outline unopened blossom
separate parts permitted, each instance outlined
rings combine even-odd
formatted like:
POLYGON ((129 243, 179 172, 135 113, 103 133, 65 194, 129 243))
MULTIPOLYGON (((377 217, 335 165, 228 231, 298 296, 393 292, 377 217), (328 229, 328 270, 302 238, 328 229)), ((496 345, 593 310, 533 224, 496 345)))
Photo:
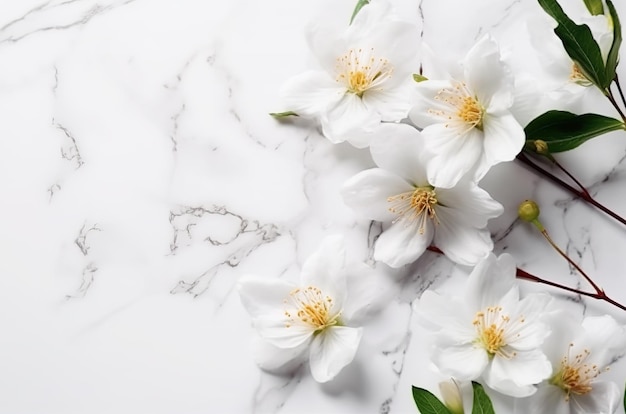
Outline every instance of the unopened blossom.
POLYGON ((423 136, 415 128, 404 124, 383 124, 379 128, 370 146, 371 154, 378 167, 360 172, 345 183, 342 192, 344 202, 364 218, 383 222, 387 226, 375 243, 374 258, 393 267, 400 267, 418 259, 432 242, 452 260, 463 265, 472 265, 488 255, 493 246, 489 231, 486 227, 488 220, 502 214, 503 207, 490 197, 488 193, 470 181, 464 181, 452 188, 438 188, 427 178, 423 136))
POLYGON ((417 83, 417 100, 409 115, 410 119, 423 130, 426 151, 430 153, 427 172, 429 181, 433 186, 449 188, 457 184, 465 174, 471 174, 476 181, 483 177, 490 167, 500 162, 512 160, 522 149, 525 137, 523 129, 509 110, 513 103, 513 79, 508 69, 501 60, 498 46, 492 38, 485 36, 469 50, 462 64, 462 72, 453 78, 444 80, 428 80, 417 83))
POLYGON ((546 341, 544 348, 553 366, 553 374, 539 386, 539 390, 530 400, 528 405, 521 405, 521 409, 516 412, 545 412, 563 414, 580 414, 595 413, 610 414, 615 412, 621 404, 621 389, 615 383, 602 380, 603 374, 609 369, 609 365, 626 353, 626 329, 609 316, 587 317, 582 320, 560 311, 556 317, 552 317, 554 333, 546 341))
MULTIPOLYGON (((345 251, 341 237, 329 237, 322 245, 303 265, 300 284, 293 284, 279 279, 250 276, 242 277, 239 284, 239 292, 243 304, 252 317, 253 324, 260 337, 272 346, 265 347, 265 352, 285 353, 291 359, 298 358, 303 352, 307 354, 313 378, 319 382, 326 382, 332 379, 348 364, 354 359, 362 334, 362 328, 349 326, 349 315, 345 315, 344 308, 347 295, 345 261, 345 251)), ((274 354, 266 357, 260 356, 264 360, 274 358, 274 354)))
POLYGON ((423 294, 417 306, 421 322, 426 328, 432 330, 434 343, 431 352, 432 361, 443 374, 452 376, 462 382, 482 378, 489 387, 506 395, 517 397, 529 396, 536 391, 535 385, 548 377, 552 371, 550 363, 540 347, 550 332, 549 327, 540 319, 551 298, 546 294, 532 294, 520 299, 515 277, 516 267, 511 255, 503 254, 498 258, 491 254, 474 268, 467 281, 464 297, 446 297, 429 290, 423 294))
POLYGON ((414 67, 411 63, 416 57, 416 41, 419 37, 416 25, 390 18, 391 9, 386 1, 379 1, 362 8, 353 25, 343 27, 339 30, 330 30, 326 27, 314 26, 309 28, 308 36, 309 44, 319 63, 320 69, 310 70, 287 80, 281 90, 285 107, 303 117, 318 120, 321 124, 324 135, 333 143, 347 141, 357 147, 366 147, 369 143, 369 133, 382 121, 400 121, 406 117, 410 108, 410 87, 414 67))

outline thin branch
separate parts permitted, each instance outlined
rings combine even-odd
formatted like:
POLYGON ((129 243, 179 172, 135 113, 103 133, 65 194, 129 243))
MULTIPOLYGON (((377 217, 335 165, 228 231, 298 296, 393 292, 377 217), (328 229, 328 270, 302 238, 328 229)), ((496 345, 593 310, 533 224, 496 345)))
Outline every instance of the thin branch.
MULTIPOLYGON (((607 296, 605 292, 601 290, 600 292, 596 293, 588 292, 584 291, 547 280, 531 274, 519 268, 516 268, 516 278, 542 284, 560 289, 583 296, 589 297, 598 300, 602 300, 615 306, 622 310, 626 311, 626 306, 618 302, 607 296)), ((440 254, 444 254, 440 249, 434 246, 429 246, 427 250, 440 254)))
POLYGON ((586 202, 594 206, 621 223, 621 224, 626 225, 626 220, 594 199, 587 193, 586 194, 578 190, 535 163, 528 158, 523 152, 517 155, 517 159, 541 175, 547 178, 571 193, 582 199, 586 202))
POLYGON ((626 108, 626 99, 625 97, 619 81, 619 80, 617 73, 614 80, 621 98, 622 102, 622 103, 626 108))

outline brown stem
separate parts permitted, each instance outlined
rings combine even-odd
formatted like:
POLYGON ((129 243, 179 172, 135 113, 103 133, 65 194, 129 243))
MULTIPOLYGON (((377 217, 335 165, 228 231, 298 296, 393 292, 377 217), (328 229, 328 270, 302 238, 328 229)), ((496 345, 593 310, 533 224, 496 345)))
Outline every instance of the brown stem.
POLYGON ((606 96, 617 111, 621 117, 624 122, 626 122, 626 116, 621 109, 617 103, 611 91, 607 87, 607 93, 605 93, 605 97, 606 96))
POLYGON ((566 169, 555 159, 551 156, 551 161, 562 171, 573 181, 577 184, 581 190, 585 197, 590 199, 592 198, 591 196, 585 187, 566 169))
POLYGON ((541 175, 547 178, 571 193, 597 208, 621 223, 621 224, 626 225, 626 220, 591 197, 588 193, 584 193, 573 187, 543 168, 531 161, 523 152, 517 155, 517 159, 541 175))
POLYGON ((563 251, 560 248, 552 239, 549 235, 545 229, 541 231, 541 233, 555 250, 586 279, 588 282, 599 295, 604 291, 596 285, 596 284, 578 264, 577 264, 563 251))
MULTIPOLYGON (((604 291, 601 291, 597 293, 588 292, 584 291, 547 280, 531 274, 519 268, 516 268, 516 278, 543 284, 563 290, 583 296, 586 296, 598 300, 602 300, 615 306, 622 310, 626 311, 626 306, 608 297, 604 291)), ((443 252, 438 248, 434 246, 430 246, 426 249, 432 252, 443 254, 443 252)))
POLYGON ((614 80, 621 98, 623 104, 626 108, 626 99, 622 90, 617 73, 614 80))

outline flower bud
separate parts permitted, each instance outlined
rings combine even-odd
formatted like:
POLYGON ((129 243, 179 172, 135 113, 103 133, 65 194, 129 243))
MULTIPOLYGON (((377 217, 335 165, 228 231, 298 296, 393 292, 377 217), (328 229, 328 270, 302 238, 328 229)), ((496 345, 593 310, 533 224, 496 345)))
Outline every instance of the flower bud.
POLYGON ((461 392, 457 383, 453 380, 449 381, 444 381, 439 383, 439 388, 445 405, 452 414, 464 414, 463 402, 461 392))
POLYGON ((529 222, 533 222, 537 220, 540 214, 540 210, 538 205, 532 200, 526 200, 520 204, 518 210, 518 216, 523 220, 529 222))
POLYGON ((546 142, 542 140, 535 140, 534 143, 535 147, 535 151, 539 154, 545 155, 549 154, 549 148, 546 142))

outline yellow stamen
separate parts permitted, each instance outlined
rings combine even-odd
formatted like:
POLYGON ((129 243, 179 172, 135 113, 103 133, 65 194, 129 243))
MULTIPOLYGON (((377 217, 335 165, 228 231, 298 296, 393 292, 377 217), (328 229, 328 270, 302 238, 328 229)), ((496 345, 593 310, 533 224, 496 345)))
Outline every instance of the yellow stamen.
MULTIPOLYGON (((466 127, 460 132, 461 136, 473 128, 483 131, 483 120, 485 112, 485 108, 480 103, 475 95, 471 93, 466 84, 462 82, 454 82, 452 88, 446 88, 439 90, 434 99, 444 104, 444 107, 449 107, 449 109, 429 109, 428 112, 433 115, 441 117, 448 122, 459 121, 466 127)), ((445 127, 449 127, 449 122, 445 127)))
MULTIPOLYGON (((473 323, 477 333, 477 337, 475 343, 479 346, 483 347, 490 357, 497 355, 509 359, 517 355, 515 351, 512 352, 507 349, 507 330, 512 330, 510 325, 511 320, 509 316, 503 313, 502 307, 496 306, 492 306, 476 313, 473 323)), ((521 316, 518 320, 519 323, 524 323, 525 319, 521 316)))
POLYGON ((295 315, 288 311, 285 311, 285 315, 288 319, 288 323, 286 323, 286 327, 290 327, 297 319, 301 322, 311 326, 316 331, 320 331, 327 327, 339 324, 339 320, 340 312, 332 314, 334 301, 329 295, 323 295, 322 291, 318 288, 313 286, 309 286, 305 288, 297 288, 290 292, 288 300, 285 300, 285 304, 295 306, 295 315))
POLYGON ((374 89, 380 91, 384 82, 391 77, 393 70, 387 59, 376 57, 373 48, 367 49, 360 48, 358 49, 351 49, 343 56, 337 58, 336 73, 336 81, 345 85, 348 91, 355 94, 360 97, 368 90, 374 89))
POLYGON ((420 220, 419 234, 424 234, 425 230, 425 224, 427 218, 438 224, 435 207, 438 203, 437 196, 434 188, 429 186, 424 187, 418 187, 411 191, 396 195, 388 198, 387 201, 392 204, 388 209, 391 213, 399 215, 395 222, 401 219, 406 219, 410 223, 416 220, 420 220))
POLYGON ((584 395, 592 391, 592 381, 602 372, 597 365, 585 363, 592 352, 586 349, 570 358, 569 353, 574 344, 570 343, 568 353, 561 361, 561 366, 559 371, 550 379, 550 383, 562 389, 565 393, 565 400, 569 401, 571 394, 580 395, 584 395))

